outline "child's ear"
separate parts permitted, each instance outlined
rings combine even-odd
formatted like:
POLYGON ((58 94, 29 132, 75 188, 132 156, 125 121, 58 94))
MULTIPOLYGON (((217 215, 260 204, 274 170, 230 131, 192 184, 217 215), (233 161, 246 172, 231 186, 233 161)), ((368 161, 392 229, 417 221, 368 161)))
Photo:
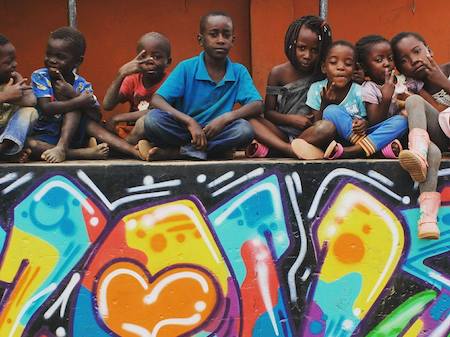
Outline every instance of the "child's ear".
POLYGON ((322 62, 321 65, 321 72, 324 74, 326 74, 326 71, 325 62, 322 62))
POLYGON ((168 57, 166 63, 166 65, 170 65, 172 62, 172 58, 170 57, 168 57))
POLYGON ((77 68, 83 63, 84 59, 84 55, 80 55, 78 59, 78 61, 76 67, 77 68))
POLYGON ((236 37, 234 34, 232 37, 232 43, 234 43, 236 39, 236 37))
POLYGON ((203 35, 199 33, 197 36, 197 39, 201 47, 202 46, 203 48, 203 39, 204 39, 203 35))

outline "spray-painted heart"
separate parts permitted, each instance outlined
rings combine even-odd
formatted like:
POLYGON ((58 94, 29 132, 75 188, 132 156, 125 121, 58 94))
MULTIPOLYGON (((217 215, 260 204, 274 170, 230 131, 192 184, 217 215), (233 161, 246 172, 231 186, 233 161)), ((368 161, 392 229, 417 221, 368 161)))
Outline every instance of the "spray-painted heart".
POLYGON ((198 329, 203 325, 214 310, 219 300, 219 293, 212 276, 204 270, 190 266, 175 266, 150 277, 142 267, 133 262, 122 261, 114 263, 104 270, 98 279, 96 291, 96 299, 100 316, 108 328, 119 336, 126 337, 173 337, 183 335, 198 329))

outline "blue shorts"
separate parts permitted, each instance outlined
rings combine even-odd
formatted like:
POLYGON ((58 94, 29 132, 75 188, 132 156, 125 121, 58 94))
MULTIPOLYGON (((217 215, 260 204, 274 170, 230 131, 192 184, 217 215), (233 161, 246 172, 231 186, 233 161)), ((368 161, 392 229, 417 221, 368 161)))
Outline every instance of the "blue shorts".
MULTIPOLYGON (((41 116, 35 124, 31 136, 36 140, 41 141, 49 144, 56 145, 60 139, 61 129, 63 121, 63 117, 58 119, 54 118, 50 119, 41 116)), ((86 147, 88 140, 88 136, 86 130, 86 126, 88 118, 85 114, 82 114, 79 122, 77 130, 74 135, 70 143, 69 147, 74 149, 86 147)))

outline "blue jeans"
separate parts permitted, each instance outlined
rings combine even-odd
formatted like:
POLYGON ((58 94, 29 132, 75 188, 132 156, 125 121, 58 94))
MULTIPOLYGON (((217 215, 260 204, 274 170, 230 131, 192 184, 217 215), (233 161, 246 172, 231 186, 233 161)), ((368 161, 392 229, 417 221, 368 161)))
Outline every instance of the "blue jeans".
POLYGON ((33 124, 37 118, 38 115, 36 109, 29 107, 21 107, 12 115, 8 122, 4 127, 0 126, 0 143, 5 140, 9 140, 15 144, 3 154, 9 155, 13 155, 19 153, 23 148, 28 133, 33 124))
POLYGON ((218 134, 213 138, 208 140, 206 152, 198 150, 190 143, 192 139, 191 135, 185 125, 174 119, 172 115, 164 111, 157 109, 153 109, 145 116, 144 125, 145 135, 155 146, 163 148, 172 147, 180 147, 180 154, 199 159, 206 159, 208 154, 222 152, 240 147, 245 147, 253 140, 254 134, 253 130, 248 121, 241 119, 236 120, 229 124, 218 134))
POLYGON ((323 112, 323 119, 331 121, 335 126, 339 136, 353 144, 360 143, 364 150, 368 156, 380 150, 390 143, 395 139, 399 138, 404 135, 408 128, 407 118, 400 115, 395 115, 377 124, 370 127, 366 130, 366 136, 360 136, 352 133, 352 117, 343 106, 337 105, 328 105, 323 112))

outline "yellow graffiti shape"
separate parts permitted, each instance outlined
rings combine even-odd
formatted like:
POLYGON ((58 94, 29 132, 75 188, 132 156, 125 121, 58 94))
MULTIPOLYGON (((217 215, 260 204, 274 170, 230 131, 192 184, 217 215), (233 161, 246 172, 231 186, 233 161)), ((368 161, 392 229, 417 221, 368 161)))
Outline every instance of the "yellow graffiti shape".
MULTIPOLYGON (((26 261, 26 265, 17 279, 7 301, 4 306, 0 315, 0 337, 16 337, 21 336, 25 327, 20 322, 21 318, 29 307, 33 304, 35 298, 39 296, 36 292, 48 277, 59 260, 59 254, 57 250, 46 242, 20 230, 15 227, 12 231, 5 255, 3 258, 3 263, 0 267, 0 281, 11 283, 16 276, 23 261, 26 261)), ((48 289, 40 291, 39 294, 53 290, 53 287, 48 289)))
POLYGON ((420 319, 414 322, 414 323, 407 331, 403 336, 404 337, 418 337, 421 332, 424 325, 422 320, 420 319))
POLYGON ((353 311, 357 317, 362 318, 375 301, 387 283, 396 267, 401 255, 404 245, 404 232, 401 224, 396 216, 383 204, 370 194, 349 182, 342 188, 331 207, 322 219, 317 231, 317 237, 321 248, 328 241, 328 251, 322 267, 320 279, 325 282, 330 283, 350 274, 355 273, 360 275, 362 280, 361 289, 354 303, 353 311))
POLYGON ((192 264, 201 266, 213 274, 219 283, 223 292, 227 294, 227 280, 230 276, 229 271, 215 240, 195 203, 189 200, 178 201, 156 206, 128 215, 123 219, 126 229, 126 241, 129 247, 139 250, 147 256, 148 262, 146 266, 151 273, 155 274, 165 268, 177 264, 192 264))

